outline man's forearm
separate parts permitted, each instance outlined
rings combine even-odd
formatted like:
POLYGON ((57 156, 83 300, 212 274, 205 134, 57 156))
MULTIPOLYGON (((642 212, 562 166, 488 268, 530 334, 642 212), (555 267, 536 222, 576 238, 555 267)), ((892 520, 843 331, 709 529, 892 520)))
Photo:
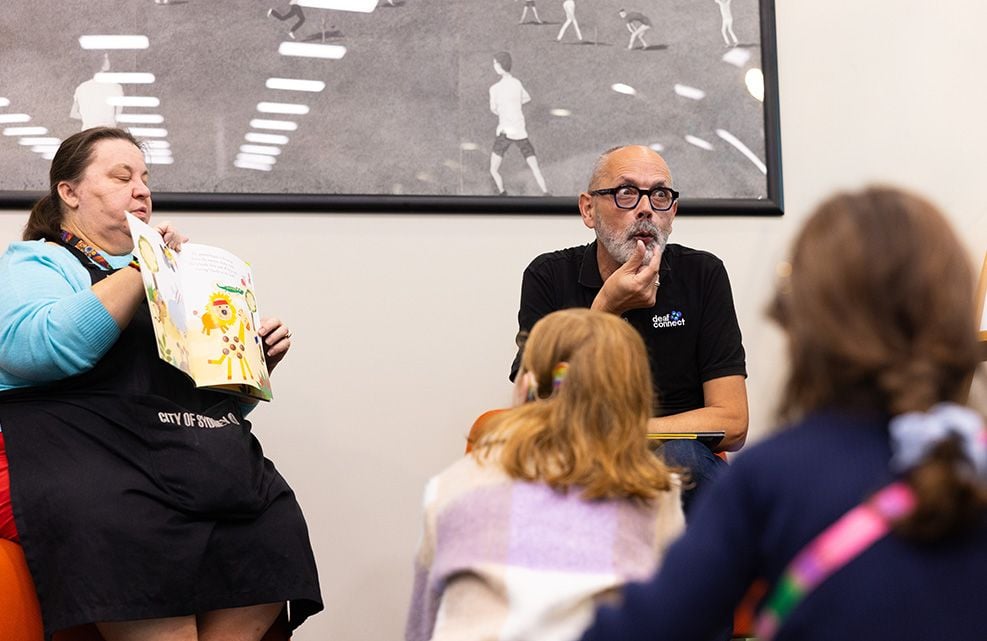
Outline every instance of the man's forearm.
POLYGON ((723 431, 725 435, 722 441, 715 447, 715 451, 737 451, 742 447, 746 439, 748 427, 748 420, 745 412, 743 416, 720 407, 705 407, 689 411, 673 415, 649 419, 648 426, 649 432, 698 432, 723 431))

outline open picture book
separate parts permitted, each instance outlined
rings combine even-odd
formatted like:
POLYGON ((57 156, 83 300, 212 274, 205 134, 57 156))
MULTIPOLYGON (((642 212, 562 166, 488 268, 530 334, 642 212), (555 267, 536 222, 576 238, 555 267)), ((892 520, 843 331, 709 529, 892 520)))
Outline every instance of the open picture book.
POLYGON ((197 386, 265 401, 272 399, 269 373, 265 362, 263 341, 257 332, 260 321, 251 271, 247 263, 222 248, 186 242, 179 253, 170 250, 155 229, 128 213, 128 218, 153 323, 159 357, 166 362, 186 373, 197 386))

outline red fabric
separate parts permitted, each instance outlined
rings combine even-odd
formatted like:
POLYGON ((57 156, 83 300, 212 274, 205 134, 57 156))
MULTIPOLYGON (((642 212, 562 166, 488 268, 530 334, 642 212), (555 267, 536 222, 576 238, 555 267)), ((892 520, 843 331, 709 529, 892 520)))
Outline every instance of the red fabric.
POLYGON ((734 614, 733 638, 743 637, 748 638, 754 636, 754 631, 758 605, 767 593, 768 584, 765 580, 759 579, 752 584, 736 607, 734 614))
POLYGON ((13 517, 10 492, 10 488, 7 458, 4 445, 3 435, 0 432, 0 539, 7 539, 16 542, 19 540, 13 517))

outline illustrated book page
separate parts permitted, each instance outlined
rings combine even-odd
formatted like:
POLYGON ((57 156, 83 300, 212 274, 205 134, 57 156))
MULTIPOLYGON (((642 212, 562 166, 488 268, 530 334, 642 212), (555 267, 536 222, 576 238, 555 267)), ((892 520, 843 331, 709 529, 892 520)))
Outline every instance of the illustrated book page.
POLYGON ((260 321, 251 271, 248 265, 233 254, 221 248, 186 242, 179 253, 169 249, 155 229, 128 213, 128 218, 153 323, 159 357, 192 377, 197 387, 208 388, 261 400, 271 400, 272 394, 269 375, 263 352, 263 341, 257 332, 260 321))

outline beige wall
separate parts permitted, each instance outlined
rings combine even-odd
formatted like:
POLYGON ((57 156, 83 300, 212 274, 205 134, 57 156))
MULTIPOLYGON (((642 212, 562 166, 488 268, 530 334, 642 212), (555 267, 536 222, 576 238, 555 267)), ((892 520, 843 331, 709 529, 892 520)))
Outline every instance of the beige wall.
MULTIPOLYGON (((520 274, 529 260, 542 251, 587 241, 589 235, 576 217, 459 216, 253 215, 187 213, 170 217, 197 241, 226 246, 253 263, 263 312, 284 317, 295 333, 295 349, 275 376, 276 402, 257 410, 253 418, 267 452, 296 489, 308 517, 321 572, 327 612, 313 619, 296 637, 301 641, 399 639, 410 586, 411 559, 418 534, 419 493, 427 477, 461 454, 466 430, 480 411, 507 403, 520 274)), ((981 29, 987 18, 984 4, 962 0, 930 6, 927 0, 801 2, 778 0, 777 13, 786 215, 782 218, 678 219, 673 240, 712 251, 724 259, 730 273, 749 360, 752 435, 757 438, 767 430, 784 359, 779 335, 761 319, 776 263, 784 256, 790 237, 815 202, 832 189, 878 180, 908 185, 930 194, 946 209, 979 264, 987 244, 987 194, 982 185, 987 162, 987 92, 980 72, 987 50, 981 29)), ((25 212, 0 212, 0 246, 17 237, 25 212)))

